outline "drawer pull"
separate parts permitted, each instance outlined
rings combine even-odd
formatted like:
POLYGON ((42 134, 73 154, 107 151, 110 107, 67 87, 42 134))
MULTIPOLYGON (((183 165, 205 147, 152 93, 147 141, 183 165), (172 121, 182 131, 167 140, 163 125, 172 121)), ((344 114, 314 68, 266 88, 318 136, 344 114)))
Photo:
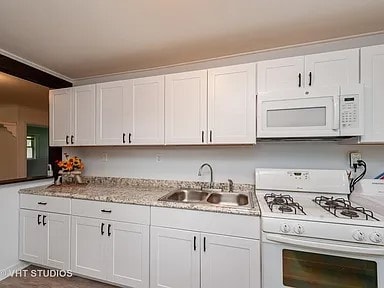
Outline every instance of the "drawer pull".
POLYGON ((38 202, 38 205, 47 205, 47 202, 38 202))
POLYGON ((104 235, 104 225, 106 224, 102 223, 101 226, 101 235, 104 235))
POLYGON ((113 210, 108 210, 102 209, 101 212, 106 213, 111 213, 112 211, 113 210))
POLYGON ((43 220, 42 223, 44 227, 47 223, 46 224, 45 220, 47 216, 45 214, 43 217, 43 220))
POLYGON ((111 236, 111 224, 108 224, 108 236, 111 236))
POLYGON ((204 237, 203 242, 204 242, 203 245, 203 251, 206 252, 206 237, 204 237))
POLYGON ((42 224, 41 223, 40 219, 42 215, 39 214, 37 220, 38 225, 42 224))
POLYGON ((194 238, 194 250, 195 252, 197 248, 196 241, 197 239, 195 235, 194 238))

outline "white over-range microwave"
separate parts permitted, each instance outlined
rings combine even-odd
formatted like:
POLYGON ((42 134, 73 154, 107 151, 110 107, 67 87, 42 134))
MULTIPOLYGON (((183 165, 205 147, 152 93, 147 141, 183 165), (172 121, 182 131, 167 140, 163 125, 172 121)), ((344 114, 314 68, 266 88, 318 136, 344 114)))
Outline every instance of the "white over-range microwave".
POLYGON ((257 138, 290 138, 323 137, 336 137, 359 136, 363 135, 364 130, 363 115, 364 108, 363 89, 362 85, 356 85, 352 87, 331 87, 313 88, 305 90, 301 89, 268 92, 259 94, 257 98, 257 138))

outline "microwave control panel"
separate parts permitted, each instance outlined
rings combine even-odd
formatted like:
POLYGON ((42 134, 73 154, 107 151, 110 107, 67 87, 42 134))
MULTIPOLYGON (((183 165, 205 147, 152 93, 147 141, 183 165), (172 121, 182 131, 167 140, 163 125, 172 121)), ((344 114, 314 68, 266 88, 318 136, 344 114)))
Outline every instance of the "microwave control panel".
POLYGON ((354 136, 354 135, 358 136, 363 134, 362 121, 362 99, 359 98, 363 95, 357 94, 342 95, 340 98, 340 112, 341 136, 346 135, 350 136, 354 136))
POLYGON ((341 97, 341 124, 343 128, 356 128, 358 127, 359 119, 359 110, 358 95, 350 95, 346 96, 341 97))

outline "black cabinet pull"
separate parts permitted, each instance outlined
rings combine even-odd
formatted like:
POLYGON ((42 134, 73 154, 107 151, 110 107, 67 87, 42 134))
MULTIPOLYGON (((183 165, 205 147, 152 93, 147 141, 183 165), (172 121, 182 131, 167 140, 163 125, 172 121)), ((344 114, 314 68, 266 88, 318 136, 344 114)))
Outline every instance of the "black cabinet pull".
POLYGON ((38 205, 47 205, 47 202, 38 202, 38 205))
POLYGON ((108 224, 108 236, 111 236, 111 224, 108 224))
POLYGON ((197 247, 196 239, 197 241, 197 239, 195 235, 194 237, 194 251, 196 251, 197 247))
POLYGON ((128 140, 129 144, 132 143, 131 139, 132 141, 131 137, 132 139, 132 133, 129 133, 129 137, 128 140))
POLYGON ((71 144, 74 144, 74 136, 72 134, 71 139, 71 144))
POLYGON ((212 130, 210 130, 210 141, 212 144, 212 130))
POLYGON ((47 223, 46 224, 45 220, 47 216, 45 214, 43 217, 43 220, 42 223, 44 227, 47 223))
POLYGON ((112 211, 113 210, 108 210, 102 209, 101 212, 106 213, 111 213, 112 211))
POLYGON ((204 143, 204 131, 202 131, 202 143, 204 143))
POLYGON ((102 223, 101 226, 101 235, 104 235, 104 225, 106 224, 102 223))
POLYGON ((309 86, 313 85, 312 84, 312 72, 309 72, 309 86))
POLYGON ((41 223, 40 219, 42 215, 39 214, 37 220, 38 225, 42 224, 41 223))
POLYGON ((302 79, 301 73, 299 73, 298 78, 299 78, 299 82, 298 87, 301 87, 301 77, 302 79))
POLYGON ((203 240, 203 251, 206 252, 206 237, 204 237, 203 240))
POLYGON ((125 137, 126 137, 126 133, 123 133, 123 137, 122 141, 123 139, 123 144, 127 143, 126 142, 125 137))
POLYGON ((66 143, 68 146, 69 142, 69 136, 67 134, 66 139, 66 143))

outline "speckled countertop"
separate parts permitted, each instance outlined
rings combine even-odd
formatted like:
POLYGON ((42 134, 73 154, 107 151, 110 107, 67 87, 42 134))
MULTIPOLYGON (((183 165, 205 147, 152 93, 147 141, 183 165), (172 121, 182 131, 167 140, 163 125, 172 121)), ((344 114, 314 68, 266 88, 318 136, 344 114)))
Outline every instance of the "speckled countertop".
MULTIPOLYGON (((207 183, 203 182, 177 181, 140 179, 102 177, 85 177, 86 184, 65 184, 58 186, 52 185, 21 189, 19 193, 28 194, 50 196, 99 201, 152 206, 207 211, 243 215, 260 216, 260 211, 254 191, 254 185, 244 184, 235 184, 234 188, 235 192, 249 192, 250 197, 254 207, 252 208, 244 208, 202 204, 190 203, 183 203, 163 201, 158 201, 159 198, 180 187, 196 188, 205 187, 207 183)), ((215 188, 223 188, 227 191, 226 183, 215 183, 215 188)))

